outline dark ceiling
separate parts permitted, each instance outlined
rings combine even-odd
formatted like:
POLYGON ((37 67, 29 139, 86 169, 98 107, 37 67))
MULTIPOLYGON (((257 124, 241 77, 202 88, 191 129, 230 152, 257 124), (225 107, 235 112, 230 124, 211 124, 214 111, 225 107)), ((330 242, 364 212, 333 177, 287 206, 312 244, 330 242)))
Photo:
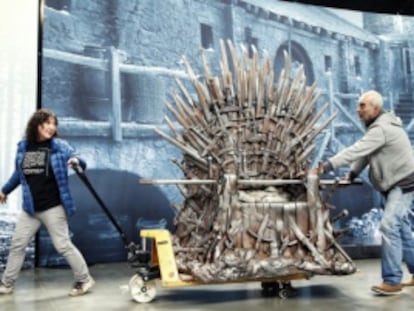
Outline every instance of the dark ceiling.
POLYGON ((307 4, 320 5, 338 8, 367 11, 375 12, 380 13, 385 13, 407 15, 414 15, 414 0, 362 0, 358 1, 352 0, 344 0, 340 1, 336 0, 299 0, 295 1, 291 0, 282 0, 285 1, 303 3, 307 4))

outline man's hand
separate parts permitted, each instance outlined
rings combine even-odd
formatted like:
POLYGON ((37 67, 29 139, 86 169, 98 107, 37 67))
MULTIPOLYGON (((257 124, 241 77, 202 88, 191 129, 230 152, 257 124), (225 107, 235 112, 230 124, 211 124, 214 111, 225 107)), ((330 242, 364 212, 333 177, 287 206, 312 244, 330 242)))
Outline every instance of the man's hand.
POLYGON ((313 168, 308 171, 308 175, 320 175, 319 168, 317 167, 315 168, 313 168))
POLYGON ((318 166, 318 167, 310 169, 308 172, 309 175, 320 175, 324 173, 324 169, 323 164, 321 161, 318 166))
POLYGON ((0 203, 4 203, 3 204, 7 202, 7 195, 2 192, 0 192, 0 203))

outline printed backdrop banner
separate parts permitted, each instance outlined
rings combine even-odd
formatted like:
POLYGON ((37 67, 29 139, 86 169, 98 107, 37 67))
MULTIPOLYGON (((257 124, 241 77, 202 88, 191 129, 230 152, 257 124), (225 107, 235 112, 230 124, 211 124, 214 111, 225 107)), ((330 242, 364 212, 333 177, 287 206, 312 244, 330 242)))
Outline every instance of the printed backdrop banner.
MULTIPOLYGON (((374 14, 325 8, 281 1, 251 0, 236 1, 136 0, 103 1, 99 0, 72 0, 56 1, 46 0, 42 57, 42 105, 55 111, 60 119, 60 134, 76 148, 88 164, 87 173, 98 193, 130 239, 137 241, 139 229, 146 225, 166 227, 173 230, 174 204, 182 204, 183 198, 175 185, 152 186, 139 184, 141 178, 165 179, 182 178, 181 171, 169 160, 182 158, 181 152, 154 132, 154 126, 169 131, 163 120, 166 101, 171 102, 171 94, 178 91, 173 77, 182 77, 183 83, 188 84, 180 58, 185 55, 198 73, 202 74, 200 48, 204 48, 215 72, 219 71, 220 39, 231 39, 236 47, 254 45, 262 56, 265 49, 272 57, 276 78, 283 67, 283 50, 290 54, 293 69, 302 64, 309 84, 317 82, 320 97, 318 108, 328 101, 330 114, 338 110, 338 116, 329 129, 320 135, 312 165, 330 156, 362 136, 364 131, 355 110, 356 100, 363 91, 375 89, 385 95, 385 108, 399 114, 412 138, 413 60, 414 37, 408 35, 414 28, 414 20, 410 17, 374 14)), ((70 179, 78 211, 70 221, 73 238, 89 262, 125 260, 125 251, 116 230, 77 176, 73 175, 70 179)), ((378 226, 382 213, 382 200, 370 186, 365 172, 361 177, 364 183, 337 190, 333 198, 338 212, 347 208, 351 215, 338 224, 339 228, 352 227, 353 232, 340 241, 345 247, 379 246, 378 226)), ((43 231, 40 236, 40 262, 44 265, 62 264, 60 257, 54 252, 47 234, 43 231)), ((346 173, 345 169, 335 173, 339 175, 346 173)))

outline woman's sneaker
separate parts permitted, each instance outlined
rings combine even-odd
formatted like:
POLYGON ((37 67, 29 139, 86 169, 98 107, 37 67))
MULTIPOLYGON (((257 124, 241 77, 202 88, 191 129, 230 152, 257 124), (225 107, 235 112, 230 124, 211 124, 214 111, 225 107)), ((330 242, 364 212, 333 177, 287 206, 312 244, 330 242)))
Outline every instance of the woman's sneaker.
POLYGON ((88 281, 84 282, 75 282, 73 287, 69 293, 69 296, 73 296, 71 297, 83 295, 87 293, 93 286, 95 283, 94 279, 91 276, 88 281))
POLYGON ((11 294, 13 292, 14 288, 12 286, 8 286, 6 285, 0 281, 0 295, 3 294, 11 294))

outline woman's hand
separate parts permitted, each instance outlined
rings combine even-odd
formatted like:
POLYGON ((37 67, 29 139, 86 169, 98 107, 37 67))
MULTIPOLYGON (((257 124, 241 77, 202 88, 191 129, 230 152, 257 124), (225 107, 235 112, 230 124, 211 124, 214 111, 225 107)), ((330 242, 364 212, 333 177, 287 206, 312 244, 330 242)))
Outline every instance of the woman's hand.
POLYGON ((0 192, 0 203, 4 203, 3 204, 7 202, 7 195, 2 192, 0 192))
POLYGON ((73 157, 68 160, 67 165, 74 170, 79 173, 83 172, 83 170, 80 164, 79 158, 73 157))
POLYGON ((77 167, 79 167, 79 165, 80 163, 78 158, 74 157, 73 157, 69 159, 67 163, 68 166, 73 169, 77 167))

